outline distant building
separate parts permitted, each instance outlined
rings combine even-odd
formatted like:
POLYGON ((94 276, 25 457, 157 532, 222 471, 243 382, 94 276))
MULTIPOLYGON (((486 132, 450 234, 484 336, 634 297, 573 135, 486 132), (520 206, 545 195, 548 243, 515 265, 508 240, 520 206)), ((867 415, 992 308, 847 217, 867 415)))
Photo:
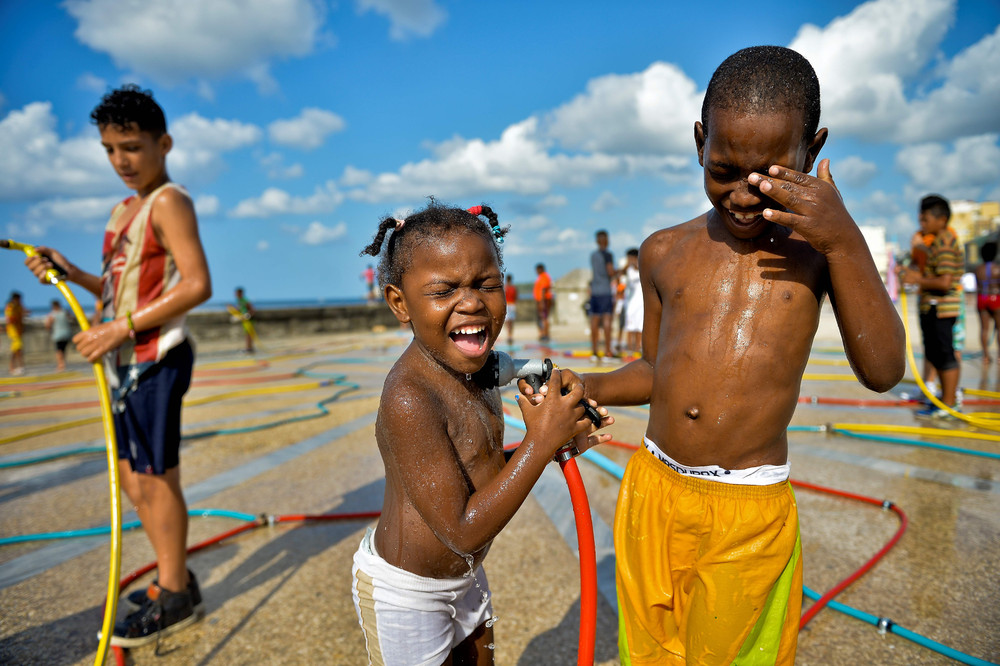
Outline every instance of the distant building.
POLYGON ((884 282, 886 280, 888 267, 888 261, 891 248, 887 245, 885 227, 865 226, 858 226, 864 237, 875 264, 884 282))
POLYGON ((990 240, 997 241, 1000 234, 1000 202, 995 201, 979 202, 964 200, 951 201, 952 213, 950 224, 965 246, 966 264, 968 271, 981 262, 979 248, 986 242, 990 240))

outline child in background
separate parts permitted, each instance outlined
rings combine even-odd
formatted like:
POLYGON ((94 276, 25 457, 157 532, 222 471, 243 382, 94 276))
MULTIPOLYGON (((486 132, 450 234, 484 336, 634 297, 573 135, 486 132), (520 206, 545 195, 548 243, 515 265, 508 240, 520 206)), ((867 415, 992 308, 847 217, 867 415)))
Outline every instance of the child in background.
POLYGON ((5 321, 7 335, 10 341, 11 354, 9 364, 10 375, 23 375, 25 371, 23 352, 23 341, 24 319, 27 313, 22 304, 21 294, 13 290, 5 307, 5 321))
POLYGON ((620 617, 619 648, 624 664, 793 664, 803 589, 796 501, 789 483, 787 426, 794 412, 825 295, 830 297, 851 366, 863 386, 885 392, 897 383, 905 371, 903 328, 859 228, 849 214, 832 179, 828 160, 820 161, 816 178, 808 174, 827 138, 827 128, 817 130, 820 113, 819 83, 810 64, 794 50, 770 46, 747 48, 727 58, 711 77, 694 134, 711 210, 688 222, 655 232, 640 245, 639 267, 645 314, 641 358, 611 373, 584 375, 586 396, 602 404, 650 404, 645 444, 629 461, 621 486, 615 518, 616 575, 620 617))
POLYGON ((57 364, 57 371, 61 372, 66 369, 65 356, 65 350, 72 336, 69 317, 67 311, 62 308, 60 301, 51 300, 51 309, 46 317, 45 325, 50 334, 55 348, 57 364))
POLYGON ((980 338, 984 365, 992 362, 989 350, 991 339, 994 333, 1000 332, 1000 271, 994 261, 997 255, 998 245, 994 240, 984 243, 980 251, 982 262, 975 270, 977 286, 977 310, 980 321, 980 338))
POLYGON ((237 287, 234 294, 235 298, 235 308, 240 318, 240 322, 244 329, 245 339, 245 344, 244 353, 251 354, 255 353, 254 344, 255 330, 253 326, 252 320, 255 315, 255 309, 251 302, 246 298, 242 287, 237 287))
POLYGON ((163 112, 150 93, 130 84, 109 92, 91 114, 112 167, 134 194, 115 206, 103 234, 102 269, 99 275, 83 271, 52 248, 38 247, 38 255, 24 262, 42 283, 48 283, 44 273, 56 263, 66 269, 66 278, 100 298, 101 323, 72 337, 78 351, 90 364, 104 359, 114 415, 121 486, 136 511, 157 558, 157 578, 146 590, 133 592, 127 599, 140 607, 115 625, 111 645, 135 648, 182 629, 203 617, 203 602, 194 574, 186 568, 188 516, 180 478, 181 401, 189 386, 195 357, 185 324, 186 313, 211 296, 211 280, 199 234, 193 202, 184 189, 170 181, 165 162, 172 145, 163 112))
POLYGON ((514 340, 514 327, 516 319, 516 314, 518 295, 517 287, 513 283, 512 275, 508 273, 506 276, 505 297, 507 311, 506 322, 508 337, 508 346, 513 348, 514 340))
MULTIPOLYGON (((353 561, 353 596, 372 662, 388 664, 493 664, 492 604, 482 563, 494 538, 513 516, 557 450, 573 438, 584 447, 611 439, 609 435, 587 436, 594 429, 579 403, 583 393, 579 388, 562 396, 559 370, 553 372, 546 397, 536 405, 518 396, 526 431, 523 441, 506 465, 503 450, 504 421, 498 388, 480 386, 472 375, 482 368, 503 328, 505 308, 500 240, 507 231, 498 227, 496 215, 485 205, 471 210, 491 220, 487 225, 477 214, 433 203, 426 209, 401 220, 385 219, 364 254, 380 257, 379 274, 385 300, 399 321, 410 326, 414 339, 389 372, 384 385, 375 432, 386 473, 384 507, 376 528, 366 533, 353 561)), ((614 422, 602 407, 603 426, 614 422)))
POLYGON ((550 318, 552 303, 552 280, 543 263, 539 263, 535 266, 537 277, 533 287, 533 296, 536 303, 537 320, 539 331, 539 342, 546 343, 551 341, 550 334, 550 318))
POLYGON ((627 349, 633 353, 641 351, 641 336, 643 321, 643 303, 638 264, 638 258, 639 252, 638 248, 630 248, 626 254, 627 264, 623 274, 622 282, 626 285, 624 304, 624 329, 627 334, 627 349))

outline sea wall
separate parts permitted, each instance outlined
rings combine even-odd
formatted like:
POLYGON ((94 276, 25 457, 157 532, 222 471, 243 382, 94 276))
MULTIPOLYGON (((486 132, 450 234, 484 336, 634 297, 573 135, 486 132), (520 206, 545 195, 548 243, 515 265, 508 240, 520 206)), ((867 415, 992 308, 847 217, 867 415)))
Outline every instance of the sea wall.
MULTIPOLYGON (((294 336, 363 331, 370 331, 377 327, 395 327, 399 324, 384 302, 369 305, 329 306, 258 310, 253 322, 261 340, 276 339, 294 336)), ((242 341, 244 334, 243 326, 235 321, 227 311, 194 311, 188 317, 188 326, 195 340, 225 340, 242 341)), ((32 317, 26 324, 23 339, 26 353, 49 352, 53 347, 49 333, 44 326, 44 316, 32 317)), ((6 355, 9 351, 9 343, 4 335, 0 340, 0 353, 6 355)), ((74 325, 74 332, 79 329, 74 325)))
MULTIPOLYGON (((384 302, 371 304, 258 309, 253 321, 257 333, 265 344, 268 339, 320 334, 371 331, 377 327, 393 328, 400 325, 384 302)), ((195 340, 216 341, 231 340, 240 345, 244 335, 243 326, 226 311, 196 311, 188 315, 188 326, 195 340)), ((582 305, 584 295, 575 284, 561 285, 554 285, 555 306, 552 315, 555 324, 585 323, 582 305)), ((26 323, 23 339, 25 354, 48 353, 53 347, 49 333, 44 326, 44 312, 35 311, 26 323)), ((521 326, 535 324, 536 308, 529 286, 521 291, 517 306, 517 319, 521 326)), ((0 334, 0 356, 9 353, 9 343, 4 335, 0 334)), ((73 333, 79 329, 73 322, 73 333)))

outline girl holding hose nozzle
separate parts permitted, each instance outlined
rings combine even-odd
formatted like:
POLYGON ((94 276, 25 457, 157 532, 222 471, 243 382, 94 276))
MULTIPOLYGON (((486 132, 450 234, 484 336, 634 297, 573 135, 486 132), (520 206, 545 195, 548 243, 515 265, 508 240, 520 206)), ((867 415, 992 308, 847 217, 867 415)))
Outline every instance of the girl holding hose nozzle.
POLYGON ((107 94, 91 114, 112 167, 134 194, 114 207, 104 233, 101 272, 97 275, 82 270, 53 248, 41 247, 24 262, 43 283, 49 283, 46 273, 54 269, 101 299, 101 322, 72 338, 79 352, 91 363, 103 358, 112 396, 121 485, 134 507, 157 556, 158 578, 146 591, 131 594, 128 599, 139 608, 115 625, 111 645, 136 647, 188 626, 203 616, 203 604, 197 582, 186 563, 187 509, 181 488, 179 460, 181 400, 190 383, 194 356, 185 325, 186 312, 211 297, 211 281, 191 199, 185 190, 170 181, 165 159, 172 146, 163 111, 148 92, 128 84, 107 94))
MULTIPOLYGON (((482 563, 494 538, 510 520, 557 451, 573 438, 579 450, 610 439, 610 434, 592 435, 596 428, 585 412, 580 389, 563 394, 559 371, 553 371, 545 397, 536 403, 523 398, 518 401, 527 428, 523 442, 506 465, 503 450, 504 421, 497 384, 480 383, 475 375, 485 365, 502 330, 506 312, 500 245, 505 234, 491 208, 479 205, 468 211, 432 203, 428 208, 401 220, 385 218, 364 254, 381 257, 378 274, 387 304, 401 323, 410 325, 414 339, 391 369, 383 387, 375 433, 386 474, 384 506, 376 528, 367 531, 353 560, 353 597, 370 656, 379 653, 384 664, 493 664, 493 608, 482 563)), ((601 427, 614 422, 600 407, 601 427)))

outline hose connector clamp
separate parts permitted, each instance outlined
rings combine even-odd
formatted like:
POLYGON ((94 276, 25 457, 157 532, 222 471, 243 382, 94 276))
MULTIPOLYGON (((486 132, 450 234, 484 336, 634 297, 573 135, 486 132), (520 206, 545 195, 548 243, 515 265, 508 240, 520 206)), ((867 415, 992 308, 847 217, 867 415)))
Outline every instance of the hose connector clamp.
POLYGON ((581 454, 575 445, 569 444, 555 452, 554 460, 558 463, 563 463, 581 454))

